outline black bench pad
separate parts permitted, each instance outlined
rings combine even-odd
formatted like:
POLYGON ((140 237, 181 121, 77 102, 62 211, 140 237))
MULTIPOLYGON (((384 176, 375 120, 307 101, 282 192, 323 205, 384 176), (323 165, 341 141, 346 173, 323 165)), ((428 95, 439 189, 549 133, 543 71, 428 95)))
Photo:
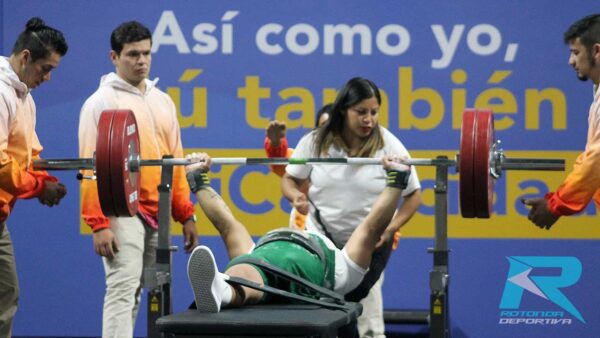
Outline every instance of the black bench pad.
POLYGON ((159 318, 156 323, 161 332, 172 334, 171 337, 190 336, 201 337, 205 336, 218 337, 302 337, 310 336, 336 337, 338 329, 355 321, 362 311, 361 303, 347 303, 350 310, 346 312, 341 310, 330 310, 316 305, 296 304, 273 304, 248 306, 232 309, 225 309, 218 313, 200 313, 193 309, 159 318))

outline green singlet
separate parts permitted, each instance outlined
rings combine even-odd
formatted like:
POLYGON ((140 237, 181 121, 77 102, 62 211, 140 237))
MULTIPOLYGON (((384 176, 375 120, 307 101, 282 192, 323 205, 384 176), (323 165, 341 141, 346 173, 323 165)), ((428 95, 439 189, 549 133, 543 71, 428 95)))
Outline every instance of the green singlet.
MULTIPOLYGON (((239 256, 235 258, 228 264, 227 268, 240 264, 244 264, 244 257, 251 257, 263 260, 270 264, 275 266, 319 286, 325 286, 326 279, 332 287, 334 284, 335 270, 335 255, 334 251, 328 248, 321 238, 317 235, 309 234, 310 236, 315 237, 325 253, 326 259, 325 264, 329 265, 327 276, 325 276, 326 269, 318 255, 314 254, 302 246, 293 242, 284 240, 280 240, 267 243, 256 248, 249 254, 239 256)), ((255 266, 261 275, 263 280, 264 284, 275 288, 291 292, 296 294, 314 298, 318 298, 318 294, 314 292, 271 273, 265 271, 255 266)), ((266 298, 271 295, 265 294, 266 298)))

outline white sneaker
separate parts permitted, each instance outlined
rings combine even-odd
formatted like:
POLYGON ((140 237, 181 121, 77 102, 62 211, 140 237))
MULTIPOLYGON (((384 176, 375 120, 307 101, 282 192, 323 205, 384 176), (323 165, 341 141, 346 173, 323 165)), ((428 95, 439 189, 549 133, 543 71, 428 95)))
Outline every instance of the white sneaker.
POLYGON ((222 276, 218 271, 214 257, 210 249, 205 246, 197 246, 192 252, 187 265, 188 278, 194 294, 197 310, 206 313, 216 313, 220 311, 223 286, 228 287, 222 276))

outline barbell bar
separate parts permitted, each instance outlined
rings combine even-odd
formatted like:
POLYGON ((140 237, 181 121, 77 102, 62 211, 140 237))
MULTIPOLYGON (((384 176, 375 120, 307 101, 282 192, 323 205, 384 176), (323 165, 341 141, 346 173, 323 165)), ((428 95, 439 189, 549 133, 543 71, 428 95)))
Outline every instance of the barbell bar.
MULTIPOLYGON (((211 158, 213 164, 222 165, 286 165, 291 164, 302 165, 306 164, 337 165, 343 164, 354 165, 378 165, 382 164, 382 158, 285 158, 281 157, 267 158, 223 157, 211 158)), ((503 157, 495 161, 498 161, 494 170, 498 171, 505 170, 518 170, 559 171, 564 170, 564 160, 556 159, 549 159, 509 158, 503 157)), ((95 170, 94 158, 82 158, 80 159, 40 159, 34 161, 34 170, 95 170)), ((184 158, 168 158, 164 159, 154 159, 150 160, 138 159, 130 159, 130 171, 139 171, 139 167, 143 166, 182 165, 187 165, 195 163, 197 161, 184 158)), ((421 158, 412 158, 400 162, 407 165, 418 166, 433 166, 438 165, 457 166, 457 161, 452 159, 445 160, 421 158)), ((503 153, 499 153, 494 156, 503 156, 503 153)))
MULTIPOLYGON (((382 158, 285 158, 281 157, 269 158, 222 157, 221 158, 211 158, 213 164, 224 165, 280 165, 295 164, 300 165, 309 164, 338 165, 342 164, 355 165, 378 165, 382 164, 382 158)), ((56 159, 38 160, 34 161, 34 169, 40 169, 65 170, 94 170, 96 161, 92 158, 84 158, 82 159, 56 159)), ((146 160, 138 158, 129 158, 130 170, 136 172, 141 166, 184 165, 188 165, 196 162, 196 160, 181 158, 171 158, 146 160)), ((408 165, 421 166, 434 165, 435 160, 430 159, 412 158, 401 162, 408 165)))
MULTIPOLYGON (((96 150, 93 158, 65 159, 38 159, 33 162, 33 170, 92 170, 97 181, 100 204, 103 212, 107 216, 132 216, 136 214, 139 202, 139 174, 142 166, 187 165, 195 161, 183 158, 141 159, 139 155, 139 136, 134 113, 129 110, 108 110, 102 112, 99 120, 96 150)), ((461 214, 466 218, 489 218, 492 208, 494 183, 500 177, 503 170, 538 170, 561 171, 565 169, 565 161, 561 159, 508 159, 494 137, 493 114, 491 110, 466 109, 463 114, 459 155, 454 159, 439 159, 411 158, 402 162, 408 165, 419 166, 441 166, 455 167, 459 173, 459 190, 461 214)), ((381 165, 382 158, 261 158, 225 157, 212 159, 212 164, 229 165, 285 165, 289 164, 340 165, 381 165)))

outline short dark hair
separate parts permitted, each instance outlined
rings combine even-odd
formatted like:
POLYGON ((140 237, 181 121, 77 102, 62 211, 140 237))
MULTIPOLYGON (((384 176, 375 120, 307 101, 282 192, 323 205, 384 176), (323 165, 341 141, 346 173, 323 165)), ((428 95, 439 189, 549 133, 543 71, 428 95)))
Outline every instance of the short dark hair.
POLYGON ((31 62, 34 62, 39 59, 49 57, 51 50, 63 56, 67 53, 68 46, 62 33, 56 29, 46 25, 42 19, 38 17, 33 17, 27 21, 25 29, 18 37, 13 47, 12 54, 16 54, 26 49, 30 51, 31 55, 31 62))
POLYGON ((585 47, 589 55, 591 55, 592 49, 594 44, 600 43, 600 14, 593 14, 585 17, 579 20, 572 24, 564 34, 564 41, 566 44, 570 43, 573 39, 579 38, 581 42, 585 47))
POLYGON ((111 37, 110 41, 112 50, 119 54, 120 54, 123 48, 124 44, 136 42, 148 39, 152 42, 152 35, 150 31, 147 27, 140 23, 136 21, 130 21, 121 24, 111 33, 111 37))

